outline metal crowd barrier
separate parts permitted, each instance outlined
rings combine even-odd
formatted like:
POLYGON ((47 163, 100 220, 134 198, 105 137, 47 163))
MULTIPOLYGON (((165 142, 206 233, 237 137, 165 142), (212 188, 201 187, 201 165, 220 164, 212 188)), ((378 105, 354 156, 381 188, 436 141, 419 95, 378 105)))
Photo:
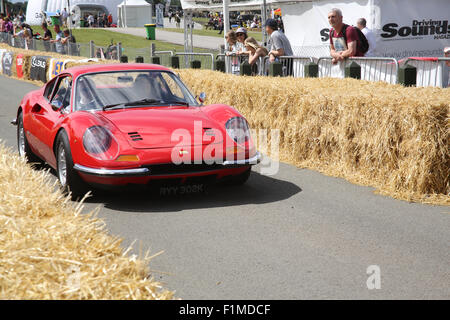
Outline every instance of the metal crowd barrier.
POLYGON ((201 67, 204 69, 209 69, 214 70, 214 63, 215 61, 214 54, 210 53, 194 53, 182 52, 181 52, 174 53, 174 56, 179 56, 180 58, 180 67, 185 66, 185 68, 189 68, 190 66, 190 62, 196 60, 202 61, 201 62, 201 67))
POLYGON ((445 63, 450 61, 450 58, 441 57, 439 58, 408 58, 404 60, 400 61, 405 67, 408 64, 416 67, 417 72, 416 81, 416 87, 425 87, 429 86, 438 87, 447 87, 449 83, 448 78, 449 77, 447 68, 445 67, 445 63))
POLYGON ((226 54, 218 54, 216 58, 221 59, 225 61, 225 72, 231 74, 239 75, 240 73, 240 66, 242 62, 247 61, 248 61, 248 55, 238 55, 235 53, 230 53, 226 54))
MULTIPOLYGON (((305 77, 305 64, 316 61, 319 70, 318 77, 328 77, 345 78, 345 67, 355 61, 361 68, 361 79, 371 81, 382 81, 393 84, 397 83, 398 79, 399 63, 395 58, 377 57, 352 57, 336 65, 332 64, 332 57, 325 57, 315 58, 304 56, 283 56, 278 59, 283 65, 283 75, 293 77, 305 77)), ((93 58, 98 58, 119 60, 124 50, 120 43, 104 47, 96 46, 92 40, 89 44, 77 43, 69 43, 61 46, 51 42, 35 39, 26 39, 15 37, 10 33, 2 32, 0 36, 0 43, 4 43, 16 48, 22 48, 28 50, 33 50, 93 58)), ((409 58, 399 61, 403 65, 412 64, 417 70, 416 86, 430 86, 447 87, 449 75, 445 62, 449 62, 450 58, 409 58)), ((170 57, 175 56, 180 57, 180 67, 189 68, 192 61, 200 60, 202 68, 214 70, 215 66, 215 57, 213 53, 199 53, 164 51, 154 51, 153 54, 160 57, 162 65, 171 66, 170 57)), ((220 54, 216 57, 225 61, 225 69, 227 73, 240 75, 240 67, 242 62, 248 60, 248 55, 238 55, 234 54, 220 54)), ((150 60, 151 53, 145 48, 125 48, 125 54, 129 55, 129 61, 134 60, 133 56, 141 56, 150 60)), ((259 58, 257 75, 268 75, 268 57, 259 58)))
POLYGON ((393 84, 397 84, 398 70, 399 66, 398 62, 395 58, 373 57, 352 57, 347 59, 348 63, 352 61, 356 61, 361 67, 361 79, 371 81, 382 81, 393 84))
POLYGON ((33 50, 47 52, 52 52, 62 54, 66 54, 74 56, 78 56, 82 55, 81 48, 83 45, 81 44, 68 42, 67 44, 62 44, 58 47, 53 43, 49 41, 40 40, 33 38, 29 39, 25 39, 20 37, 15 37, 11 34, 7 33, 0 33, 0 42, 7 44, 13 47, 28 50, 33 50))
POLYGON ((283 75, 286 76, 297 77, 295 78, 301 77, 305 77, 305 65, 314 61, 312 57, 290 56, 282 56, 278 58, 283 65, 283 75))
POLYGON ((171 66, 171 62, 170 59, 174 54, 174 52, 172 51, 154 51, 154 55, 159 56, 161 60, 161 65, 163 65, 169 67, 171 66))
POLYGON ((345 67, 354 61, 360 65, 361 69, 361 79, 371 81, 384 81, 393 84, 397 83, 397 78, 399 65, 397 60, 395 58, 373 57, 351 57, 342 62, 333 65, 331 57, 320 57, 317 61, 319 69, 319 77, 326 77, 345 78, 345 67))

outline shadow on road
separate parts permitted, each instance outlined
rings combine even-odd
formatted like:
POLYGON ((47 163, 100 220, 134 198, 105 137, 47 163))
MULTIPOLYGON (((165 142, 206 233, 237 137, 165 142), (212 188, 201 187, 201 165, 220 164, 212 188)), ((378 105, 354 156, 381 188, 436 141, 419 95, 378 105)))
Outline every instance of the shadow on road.
POLYGON ((157 190, 151 190, 143 187, 135 188, 128 188, 123 191, 97 191, 91 197, 86 200, 86 203, 96 203, 103 204, 105 208, 118 211, 141 212, 157 212, 178 211, 194 209, 235 206, 249 204, 261 204, 281 201, 290 197, 302 191, 300 187, 290 182, 285 181, 262 175, 256 172, 252 172, 251 177, 244 186, 227 186, 219 184, 207 186, 202 192, 196 193, 169 195, 163 195, 157 190))

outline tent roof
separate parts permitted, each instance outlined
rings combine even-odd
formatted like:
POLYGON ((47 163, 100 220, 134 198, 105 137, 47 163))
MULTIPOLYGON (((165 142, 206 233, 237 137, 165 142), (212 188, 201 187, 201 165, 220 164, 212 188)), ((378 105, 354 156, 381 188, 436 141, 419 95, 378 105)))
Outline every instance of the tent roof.
POLYGON ((127 8, 129 6, 152 6, 149 3, 144 0, 127 0, 122 2, 117 6, 125 6, 126 4, 127 8))

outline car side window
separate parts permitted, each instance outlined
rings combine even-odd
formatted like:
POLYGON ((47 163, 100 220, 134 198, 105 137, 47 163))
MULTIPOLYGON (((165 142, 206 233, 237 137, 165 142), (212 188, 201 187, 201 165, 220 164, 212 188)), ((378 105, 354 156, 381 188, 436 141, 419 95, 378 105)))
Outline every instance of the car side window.
POLYGON ((59 78, 59 80, 55 89, 55 93, 51 101, 51 105, 54 105, 58 107, 58 108, 62 108, 63 111, 69 111, 70 103, 71 99, 72 83, 72 77, 70 76, 64 76, 59 78))
POLYGON ((44 91, 44 97, 48 100, 50 100, 53 90, 58 79, 56 78, 55 78, 49 82, 46 87, 44 91))

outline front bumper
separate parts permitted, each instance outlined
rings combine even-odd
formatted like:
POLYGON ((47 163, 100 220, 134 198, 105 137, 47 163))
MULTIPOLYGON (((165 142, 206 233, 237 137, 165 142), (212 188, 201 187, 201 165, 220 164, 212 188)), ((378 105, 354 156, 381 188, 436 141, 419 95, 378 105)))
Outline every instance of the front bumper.
MULTIPOLYGON (((147 176, 152 176, 152 169, 145 167, 122 169, 93 168, 84 166, 78 164, 74 164, 74 169, 83 174, 89 175, 109 177, 124 177, 147 176)), ((258 152, 256 152, 255 156, 247 159, 233 160, 227 160, 213 167, 211 167, 210 171, 216 171, 222 169, 226 169, 258 164, 261 160, 261 154, 258 152)), ((179 172, 173 173, 177 175, 184 174, 188 174, 203 173, 209 170, 204 170, 197 172, 193 171, 189 172, 179 172)), ((171 174, 169 173, 162 174, 160 173, 156 173, 155 176, 162 176, 160 175, 168 176, 171 174)))

